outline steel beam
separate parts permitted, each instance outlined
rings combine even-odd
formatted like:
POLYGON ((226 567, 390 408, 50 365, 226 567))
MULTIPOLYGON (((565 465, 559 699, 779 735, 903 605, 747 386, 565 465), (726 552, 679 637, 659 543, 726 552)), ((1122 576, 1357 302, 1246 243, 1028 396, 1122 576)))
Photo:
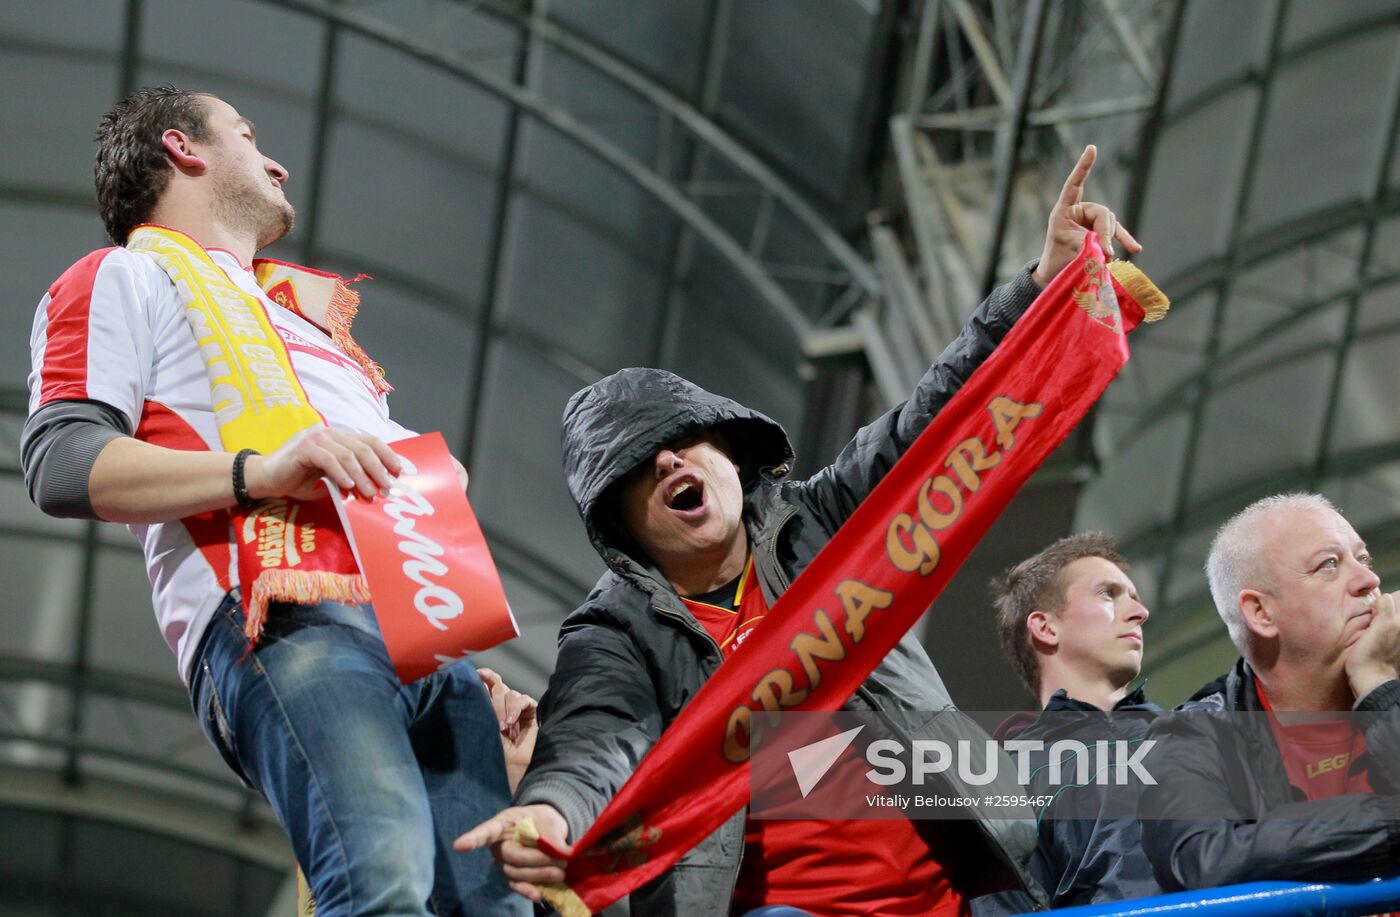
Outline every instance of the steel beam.
MULTIPOLYGON (((688 273, 692 264, 695 240, 685 223, 678 221, 674 228, 661 271, 660 314, 648 354, 648 366, 663 366, 669 363, 680 329, 681 316, 678 280, 688 273)), ((718 101, 722 72, 727 51, 727 34, 732 13, 732 0, 711 0, 710 11, 703 40, 699 114, 708 122, 718 101)), ((676 175, 680 185, 695 194, 697 180, 704 167, 703 148, 694 140, 689 140, 680 153, 680 161, 676 175)))
MULTIPOLYGON (((1234 203, 1230 239, 1227 249, 1230 253, 1230 269, 1219 283, 1207 339, 1203 365, 1210 367, 1216 365, 1224 319, 1234 279, 1239 269, 1238 250, 1244 235, 1245 218, 1257 175, 1257 162, 1262 145, 1263 127, 1271 103, 1274 86, 1273 77, 1280 52, 1290 0, 1275 0, 1269 46, 1264 64, 1257 76, 1259 93, 1248 136, 1243 175, 1234 203)), ((1164 605, 1172 577, 1180 527, 1191 503, 1191 493, 1206 410, 1212 391, 1211 376, 1208 372, 1201 375, 1191 411, 1190 421, 1181 459, 1182 470, 1172 512, 1173 527, 1163 551, 1162 571, 1154 605, 1164 605)))
POLYGON ((517 5, 507 0, 480 0, 480 8, 527 25, 544 39, 638 94, 690 131, 708 147, 720 153, 728 163, 753 179, 788 210, 823 246, 850 275, 853 282, 869 292, 878 292, 878 282, 872 266, 794 190, 758 157, 716 124, 705 110, 698 109, 613 54, 555 20, 544 18, 526 20, 517 5))
POLYGON ((984 299, 997 285, 1002 250, 1010 217, 1011 199, 1040 55, 1040 50, 1049 8, 1045 0, 1029 0, 1027 23, 1023 28, 1018 52, 1014 100, 1007 120, 998 133, 991 227, 982 277, 982 295, 984 299))
POLYGON ((173 838, 281 871, 293 860, 285 835, 275 825, 263 823, 252 828, 234 823, 226 809, 187 798, 149 791, 97 778, 90 779, 80 789, 66 785, 51 774, 0 766, 0 804, 97 821, 108 822, 173 838))
POLYGON ((1175 0, 1163 42, 1163 58, 1150 112, 1141 128, 1137 154, 1129 181, 1124 210, 1128 227, 1140 228, 1142 211, 1147 185, 1166 112, 1166 107, 1171 81, 1175 72, 1187 0, 1175 0))
POLYGON ((1347 363, 1356 331, 1361 302, 1365 292, 1374 286, 1369 277, 1379 229, 1381 205, 1390 182, 1391 166, 1397 151, 1397 141, 1400 137, 1400 91, 1393 96, 1388 118, 1381 132, 1380 154, 1372 181, 1368 215, 1355 274, 1358 279, 1357 287, 1347 299, 1343 330, 1336 343, 1332 375, 1324 417, 1315 451, 1314 467, 1307 489, 1316 490, 1324 471, 1338 411, 1347 363))
MULTIPOLYGON (((1125 442, 1134 440, 1168 418, 1172 409, 1184 403, 1201 383, 1202 379, 1217 367, 1258 348, 1260 341, 1287 331, 1324 309, 1352 294, 1396 282, 1400 279, 1396 272, 1387 272, 1358 282, 1328 296, 1297 306, 1287 315, 1265 326, 1250 339, 1217 351, 1215 355, 1215 365, 1204 361, 1200 368, 1187 375, 1160 396, 1137 410, 1139 418, 1119 440, 1125 442)), ((1170 284, 1164 284, 1163 289, 1174 289, 1170 284)), ((1248 267, 1248 263, 1242 261, 1241 268, 1248 267)))
POLYGON ((584 124, 575 114, 533 92, 525 89, 399 28, 368 15, 325 0, 263 0, 278 6, 335 21, 342 29, 393 48, 410 57, 455 76, 522 109, 544 125, 563 136, 647 192, 689 224, 695 233, 706 240, 754 291, 765 306, 799 343, 810 330, 810 323, 800 309, 760 264, 734 239, 669 181, 601 134, 584 124))
POLYGON ((308 193, 307 216, 298 239, 301 260, 309 264, 315 260, 326 182, 326 164, 335 87, 335 75, 339 49, 339 30, 335 23, 327 21, 321 51, 318 80, 313 112, 311 159, 311 183, 308 193))
MULTIPOLYGON (((488 235, 486 270, 480 293, 476 319, 476 339, 467 392, 467 412, 463 422, 464 440, 461 446, 461 461, 469 468, 475 456, 481 419, 488 360, 499 296, 505 249, 505 237, 513 196, 513 183, 517 165, 521 110, 512 105, 508 110, 501 152, 501 165, 497 172, 494 194, 494 208, 488 235)), ((537 64, 541 46, 531 30, 521 30, 513 77, 515 84, 528 91, 532 81, 532 70, 537 64)), ((539 15, 535 7, 535 0, 527 0, 527 15, 532 19, 539 15)))
MULTIPOLYGON (((1400 26, 1400 8, 1393 8, 1383 13, 1350 22, 1320 33, 1287 49, 1280 49, 1275 61, 1277 67, 1286 66, 1355 39, 1358 34, 1371 34, 1400 26)), ((1166 118, 1167 124, 1193 115, 1232 92, 1257 80, 1257 74, 1252 70, 1247 70, 1238 77, 1213 85, 1188 98, 1176 100, 1166 118)))

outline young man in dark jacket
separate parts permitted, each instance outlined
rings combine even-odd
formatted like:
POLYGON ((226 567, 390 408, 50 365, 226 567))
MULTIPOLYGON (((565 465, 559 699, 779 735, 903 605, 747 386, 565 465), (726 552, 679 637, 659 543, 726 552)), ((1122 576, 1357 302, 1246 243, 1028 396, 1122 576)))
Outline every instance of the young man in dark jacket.
MULTIPOLYGON (((565 477, 593 543, 610 569, 561 629, 558 661, 541 709, 542 733, 514 806, 458 840, 461 850, 491 843, 514 889, 538 900, 537 883, 563 880, 559 862, 506 839, 519 819, 532 817, 543 836, 560 843, 582 835, 676 716, 912 443, 1055 274, 1077 254, 1086 229, 1140 248, 1104 207, 1079 201, 1094 156, 1090 147, 1077 165, 1053 211, 1041 261, 993 292, 923 378, 911 398, 859 432, 834 463, 804 482, 786 478, 793 455, 785 432, 767 417, 658 369, 625 369, 575 394, 564 411, 563 434, 565 477)), ((974 881, 998 870, 1018 870, 1034 839, 1028 822, 954 822, 920 833, 905 821, 868 824, 905 826, 898 843, 851 844, 854 823, 790 822, 776 832, 740 811, 673 868, 632 894, 633 912, 655 917, 719 917, 765 904, 792 904, 819 913, 957 913, 974 881)), ((952 702, 918 639, 908 634, 849 700, 847 709, 910 711, 942 710, 952 702)))
MULTIPOLYGON (((1113 772, 1082 783, 1071 777, 1052 782, 1048 765, 1056 741, 1128 743, 1139 747, 1159 706, 1147 700, 1141 687, 1128 690, 1141 668, 1144 647, 1142 626, 1149 614, 1128 574, 1128 565, 1108 535, 1092 532, 1065 537, 1013 567, 992 583, 1000 642, 1012 667, 1039 701, 1043 713, 1009 721, 999 732, 1000 739, 1042 743, 1043 748, 1026 752, 1030 759, 1028 795, 1054 799, 1038 809, 1038 843, 1027 867, 1046 890, 1051 908, 1117 901, 1156 894, 1160 891, 1143 851, 1135 810, 1142 783, 1130 776, 1120 785, 1113 772)), ((1022 893, 1010 892, 978 899, 973 908, 977 914, 1020 913, 1033 909, 1035 903, 1022 893)))
POLYGON ((1158 720, 1149 734, 1156 742, 1146 766, 1158 784, 1144 790, 1140 808, 1144 845, 1160 883, 1165 889, 1202 888, 1256 880, 1359 881, 1400 871, 1400 633, 1394 593, 1383 595, 1364 542, 1330 502, 1315 494, 1289 494, 1261 499, 1227 522, 1216 535, 1206 566, 1213 599, 1242 657, 1228 674, 1207 686, 1175 714, 1158 720), (1354 711, 1351 717, 1306 718, 1282 714, 1354 711))

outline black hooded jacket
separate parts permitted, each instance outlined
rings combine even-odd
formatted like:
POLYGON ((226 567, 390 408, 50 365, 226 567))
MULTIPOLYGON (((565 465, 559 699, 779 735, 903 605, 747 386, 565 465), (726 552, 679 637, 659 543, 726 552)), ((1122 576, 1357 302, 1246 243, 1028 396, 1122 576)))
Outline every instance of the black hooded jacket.
MULTIPOLYGON (((628 543, 605 495, 624 475, 676 438, 712 427, 721 428, 740 468, 745 491, 744 519, 763 596, 771 606, 1008 331, 1039 291, 1026 270, 990 296, 921 380, 910 400, 861 429, 833 463, 804 482, 786 479, 793 451, 781 427, 761 414, 658 369, 625 369, 575 394, 565 409, 562 435, 565 478, 592 542, 609 567, 585 601, 562 625, 556 667, 540 706, 541 732, 530 767, 517 792, 516 804, 548 803, 565 815, 572 841, 584 833, 648 751, 723 660, 719 649, 661 574, 628 543)), ((721 917, 727 915, 744 845, 744 815, 741 810, 661 876, 632 894, 633 912, 654 917, 721 917)), ((847 708, 896 712, 941 710, 952 705, 945 688, 919 641, 907 634, 847 703, 847 708)), ((972 876, 1018 869, 1034 843, 1034 828, 1028 821, 976 822, 948 823, 969 838, 948 848, 963 851, 972 876)))
POLYGON ((1240 659, 1230 672, 1203 688, 1174 714, 1156 719, 1148 735, 1157 742, 1145 764, 1158 784, 1144 789, 1139 808, 1144 846, 1160 884, 1168 891, 1204 888, 1260 880, 1355 882, 1400 872, 1400 686, 1400 681, 1387 681, 1359 701, 1354 710, 1363 717, 1367 752, 1351 763, 1354 769, 1366 768, 1375 794, 1348 794, 1310 802, 1290 781, 1256 691, 1254 672, 1240 659))

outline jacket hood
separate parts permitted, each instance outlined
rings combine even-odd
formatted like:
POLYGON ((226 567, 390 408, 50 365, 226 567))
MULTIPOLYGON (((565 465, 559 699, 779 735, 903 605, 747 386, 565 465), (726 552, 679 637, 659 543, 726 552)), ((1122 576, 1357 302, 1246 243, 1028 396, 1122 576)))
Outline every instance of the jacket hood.
POLYGON ((773 420, 730 399, 709 392, 672 373, 660 369, 628 368, 617 372, 575 393, 568 402, 562 418, 562 446, 564 479, 592 542, 606 562, 609 548, 624 549, 626 541, 604 498, 609 488, 671 440, 718 426, 732 448, 746 492, 758 480, 760 470, 774 468, 779 477, 794 458, 792 448, 784 429, 773 420))

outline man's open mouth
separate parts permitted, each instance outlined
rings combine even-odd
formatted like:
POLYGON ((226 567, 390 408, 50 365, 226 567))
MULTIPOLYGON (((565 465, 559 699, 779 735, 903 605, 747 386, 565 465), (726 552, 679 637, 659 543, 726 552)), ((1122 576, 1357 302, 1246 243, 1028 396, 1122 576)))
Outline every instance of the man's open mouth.
POLYGON ((704 503, 704 492, 703 483, 696 479, 687 477, 671 485, 666 494, 666 502, 669 508, 683 513, 699 509, 704 503))

